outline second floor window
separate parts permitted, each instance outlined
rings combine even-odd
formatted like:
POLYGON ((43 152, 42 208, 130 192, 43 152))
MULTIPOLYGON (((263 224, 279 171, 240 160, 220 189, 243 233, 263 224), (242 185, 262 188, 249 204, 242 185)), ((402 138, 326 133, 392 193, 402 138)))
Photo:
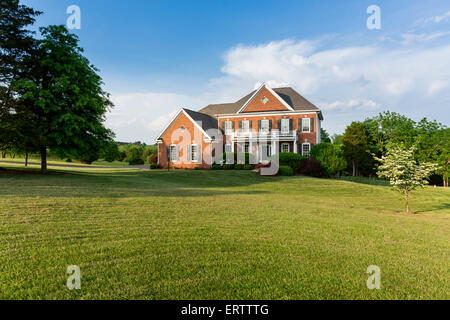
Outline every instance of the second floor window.
POLYGON ((270 125, 269 120, 261 120, 261 126, 260 131, 266 133, 268 133, 270 130, 270 125))
POLYGON ((284 133, 288 133, 290 130, 290 120, 288 119, 282 119, 281 122, 281 132, 284 133))
POLYGON ((302 132, 310 132, 311 130, 311 119, 309 118, 303 118, 302 121, 302 132))
POLYGON ((250 123, 247 119, 246 121, 242 121, 242 132, 249 132, 250 130, 250 123))
POLYGON ((228 133, 232 133, 233 131, 233 122, 231 121, 227 121, 225 122, 224 123, 225 133, 228 134, 228 133))

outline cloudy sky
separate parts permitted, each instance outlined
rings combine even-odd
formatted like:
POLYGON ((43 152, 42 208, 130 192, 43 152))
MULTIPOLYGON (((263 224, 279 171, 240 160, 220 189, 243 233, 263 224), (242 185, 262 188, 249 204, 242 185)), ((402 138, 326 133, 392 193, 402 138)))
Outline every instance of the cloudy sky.
POLYGON ((263 81, 272 86, 291 86, 323 110, 325 118, 323 126, 330 133, 341 133, 352 120, 362 120, 385 110, 400 112, 416 120, 426 117, 450 125, 450 1, 300 1, 209 0, 205 1, 93 0, 25 0, 26 4, 45 12, 37 21, 36 27, 51 24, 65 24, 68 17, 66 10, 70 5, 78 5, 81 11, 81 30, 73 30, 79 37, 88 57, 98 68, 115 105, 107 120, 107 125, 115 132, 117 141, 140 141, 152 143, 159 132, 180 107, 198 110, 211 103, 234 102, 251 91, 263 81), (367 7, 377 4, 381 11, 381 30, 369 30, 367 26, 367 7))

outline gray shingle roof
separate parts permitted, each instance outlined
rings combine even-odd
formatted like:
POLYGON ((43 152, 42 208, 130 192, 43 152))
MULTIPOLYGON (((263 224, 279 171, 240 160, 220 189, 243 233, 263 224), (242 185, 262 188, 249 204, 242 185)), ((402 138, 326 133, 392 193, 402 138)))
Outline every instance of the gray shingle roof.
MULTIPOLYGON (((290 87, 285 87, 283 88, 274 88, 273 90, 288 104, 295 110, 302 111, 319 111, 321 110, 290 87)), ((234 103, 220 104, 213 104, 205 107, 198 112, 209 115, 213 117, 220 114, 230 114, 237 113, 242 107, 253 95, 256 92, 254 91, 249 94, 238 101, 234 103)))
POLYGON ((196 122, 200 125, 204 131, 206 131, 210 129, 218 129, 218 123, 217 119, 207 114, 194 111, 184 108, 182 109, 196 122))

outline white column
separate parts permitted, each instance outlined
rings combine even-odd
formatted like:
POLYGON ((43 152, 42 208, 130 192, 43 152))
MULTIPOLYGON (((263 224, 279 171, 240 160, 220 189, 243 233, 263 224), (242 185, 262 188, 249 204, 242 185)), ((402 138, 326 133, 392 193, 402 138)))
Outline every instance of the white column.
POLYGON ((294 151, 293 151, 296 155, 297 151, 297 142, 295 139, 294 144, 294 151))

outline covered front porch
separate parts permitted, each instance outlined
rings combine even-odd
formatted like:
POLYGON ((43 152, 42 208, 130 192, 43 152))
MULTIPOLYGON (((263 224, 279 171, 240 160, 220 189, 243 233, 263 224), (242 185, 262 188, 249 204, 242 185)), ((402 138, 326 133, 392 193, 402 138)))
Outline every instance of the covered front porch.
POLYGON ((275 155, 282 152, 289 152, 298 153, 298 146, 297 135, 292 135, 285 137, 266 137, 268 136, 260 137, 239 137, 234 139, 231 146, 227 145, 225 152, 232 152, 247 153, 251 154, 258 163, 261 163, 269 160, 271 156, 275 155))

